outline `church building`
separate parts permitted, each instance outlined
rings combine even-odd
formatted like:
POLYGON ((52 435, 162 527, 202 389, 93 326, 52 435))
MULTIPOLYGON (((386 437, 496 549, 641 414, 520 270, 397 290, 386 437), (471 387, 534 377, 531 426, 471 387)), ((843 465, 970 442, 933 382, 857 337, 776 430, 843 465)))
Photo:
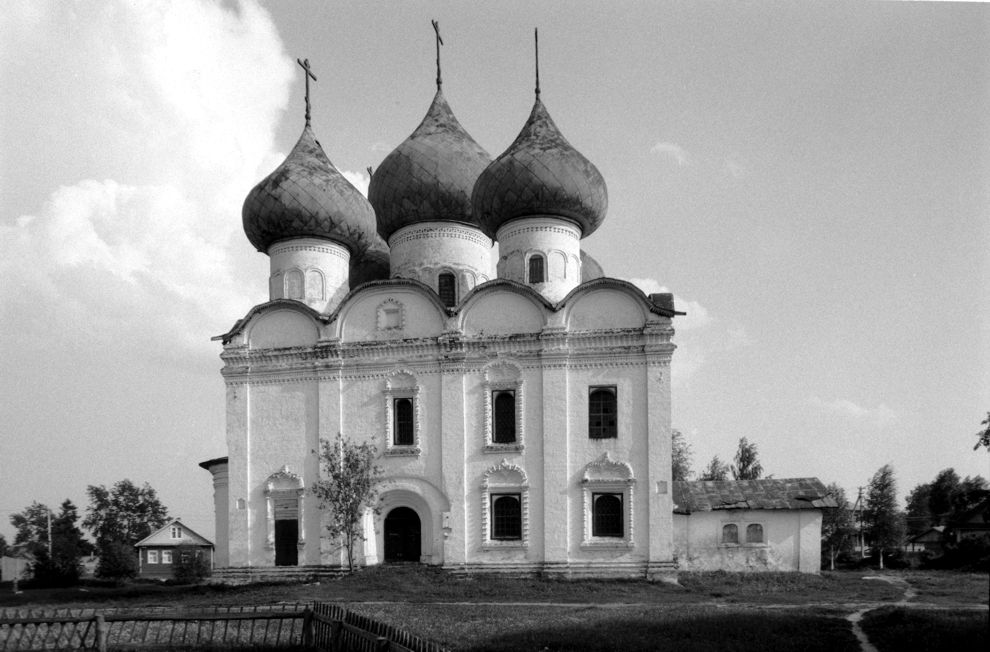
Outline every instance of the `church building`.
POLYGON ((310 490, 320 473, 320 441, 338 436, 377 446, 382 474, 376 506, 365 515, 360 564, 413 561, 454 570, 536 572, 574 576, 660 577, 676 571, 671 473, 671 364, 674 308, 671 294, 647 295, 628 282, 608 277, 580 244, 606 220, 607 190, 602 174, 561 133, 541 100, 538 79, 531 113, 513 143, 494 160, 461 126, 443 95, 438 63, 437 90, 420 125, 382 161, 371 177, 367 200, 331 163, 310 124, 308 91, 305 127, 285 161, 250 191, 243 205, 243 228, 250 244, 270 258, 269 301, 252 308, 223 336, 227 456, 201 464, 214 474, 217 567, 340 566, 338 543, 327 538, 320 506, 310 490))

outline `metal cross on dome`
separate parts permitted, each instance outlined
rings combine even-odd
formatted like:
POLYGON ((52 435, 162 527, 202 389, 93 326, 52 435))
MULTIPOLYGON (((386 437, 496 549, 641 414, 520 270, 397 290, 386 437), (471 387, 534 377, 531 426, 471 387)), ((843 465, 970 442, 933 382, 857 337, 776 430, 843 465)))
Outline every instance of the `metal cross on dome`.
POLYGON ((439 33, 439 26, 437 20, 431 20, 436 36, 436 49, 437 53, 436 57, 437 71, 437 77, 436 81, 438 90, 442 87, 442 83, 440 61, 440 46, 444 44, 439 33))
POLYGON ((305 100, 306 104, 305 119, 306 125, 309 126, 311 119, 311 114, 310 93, 309 80, 317 81, 316 76, 312 73, 308 59, 300 60, 297 57, 297 63, 305 70, 305 100))

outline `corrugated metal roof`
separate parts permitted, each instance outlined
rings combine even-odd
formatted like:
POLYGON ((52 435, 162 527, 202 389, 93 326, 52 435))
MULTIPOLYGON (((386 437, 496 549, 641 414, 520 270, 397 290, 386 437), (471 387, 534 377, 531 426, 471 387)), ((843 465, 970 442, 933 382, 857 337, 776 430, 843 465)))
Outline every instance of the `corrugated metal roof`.
POLYGON ((689 514, 693 512, 738 509, 817 509, 838 506, 821 481, 816 478, 793 478, 789 479, 769 479, 730 481, 673 481, 674 513, 689 514))

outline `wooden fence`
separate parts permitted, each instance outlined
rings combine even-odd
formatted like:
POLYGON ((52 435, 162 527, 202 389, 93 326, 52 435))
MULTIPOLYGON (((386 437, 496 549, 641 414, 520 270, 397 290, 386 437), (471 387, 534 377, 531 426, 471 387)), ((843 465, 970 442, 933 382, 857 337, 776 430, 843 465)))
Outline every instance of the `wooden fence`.
POLYGON ((45 650, 60 649, 108 651, 115 650, 251 650, 305 649, 333 652, 444 652, 440 646, 388 625, 351 612, 339 605, 317 603, 240 607, 215 607, 191 609, 144 609, 140 611, 116 609, 86 610, 0 610, 0 651, 45 650))

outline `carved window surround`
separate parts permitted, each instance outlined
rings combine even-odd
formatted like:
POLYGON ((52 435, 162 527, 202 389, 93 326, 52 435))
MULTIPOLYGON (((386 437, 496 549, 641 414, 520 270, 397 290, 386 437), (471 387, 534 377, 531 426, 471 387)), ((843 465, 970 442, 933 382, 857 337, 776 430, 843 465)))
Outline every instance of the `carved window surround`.
POLYGON ((417 456, 421 454, 422 404, 420 389, 415 377, 411 371, 403 369, 394 371, 386 380, 383 394, 384 398, 385 420, 383 456, 417 456), (395 400, 400 398, 407 398, 411 400, 413 405, 413 445, 398 445, 394 444, 395 422, 395 400))
POLYGON ((485 472, 481 487, 482 510, 481 527, 482 550, 526 549, 529 545, 530 529, 528 478, 524 469, 503 459, 500 463, 492 467, 485 472), (492 538, 492 496, 501 494, 518 494, 520 498, 521 518, 521 538, 517 540, 501 540, 492 538))
POLYGON ((503 454, 523 451, 525 447, 525 425, 524 413, 525 401, 524 384, 519 367, 513 363, 502 361, 486 366, 484 373, 483 391, 484 400, 482 420, 484 433, 484 453, 503 454), (515 410, 515 442, 507 443, 497 443, 493 441, 494 429, 494 412, 493 397, 497 391, 508 390, 514 392, 515 410))
POLYGON ((634 545, 634 496, 635 482, 631 466, 627 463, 613 460, 607 451, 600 458, 586 465, 582 480, 583 508, 583 539, 580 545, 581 549, 632 549, 634 545), (622 496, 624 533, 622 537, 597 537, 593 535, 593 494, 614 493, 622 496))

